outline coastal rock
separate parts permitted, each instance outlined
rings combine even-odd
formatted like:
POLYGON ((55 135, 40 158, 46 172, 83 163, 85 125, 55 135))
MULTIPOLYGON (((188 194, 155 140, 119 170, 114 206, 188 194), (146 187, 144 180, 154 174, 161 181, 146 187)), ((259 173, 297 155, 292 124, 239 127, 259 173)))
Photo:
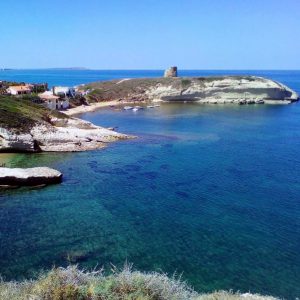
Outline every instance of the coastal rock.
POLYGON ((97 126, 96 126, 89 122, 74 118, 59 119, 51 118, 51 124, 38 122, 35 126, 32 127, 29 133, 17 133, 11 130, 0 128, 0 151, 5 152, 9 151, 32 152, 46 151, 49 152, 68 152, 92 150, 105 147, 107 143, 123 139, 131 138, 132 137, 120 133, 97 126))
MULTIPOLYGON (((37 143, 40 150, 49 152, 56 151, 82 151, 91 150, 104 147, 107 143, 123 139, 129 138, 129 136, 121 134, 117 132, 96 126, 89 122, 74 118, 66 119, 64 124, 57 124, 61 126, 54 126, 50 129, 48 126, 40 125, 35 126, 31 131, 31 134, 37 143)), ((55 120, 51 121, 55 124, 55 120)))
POLYGON ((27 133, 16 133, 12 131, 10 131, 4 128, 0 128, 0 150, 3 151, 9 151, 12 149, 16 149, 19 151, 33 152, 36 151, 36 144, 31 134, 27 133))
POLYGON ((5 185, 9 186, 32 185, 51 184, 60 183, 62 180, 62 175, 59 171, 46 167, 37 167, 35 168, 22 169, 20 168, 0 168, 0 185, 4 186, 5 185))
POLYGON ((178 67, 175 66, 171 67, 165 71, 164 76, 165 77, 177 77, 177 68, 178 67))

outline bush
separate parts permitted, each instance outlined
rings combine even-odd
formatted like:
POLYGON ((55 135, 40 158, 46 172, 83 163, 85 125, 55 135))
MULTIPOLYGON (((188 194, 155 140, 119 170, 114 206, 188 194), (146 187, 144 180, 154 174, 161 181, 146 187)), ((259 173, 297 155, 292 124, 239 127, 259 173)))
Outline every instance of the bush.
POLYGON ((235 294, 222 291, 210 294, 199 294, 194 291, 185 283, 181 279, 174 276, 170 278, 165 274, 155 273, 143 273, 136 271, 132 271, 131 266, 125 266, 123 270, 119 271, 114 269, 111 275, 105 277, 102 271, 87 272, 80 270, 75 266, 70 266, 66 268, 56 268, 45 274, 40 275, 38 279, 34 281, 16 282, 0 282, 0 299, 3 300, 101 300, 201 300, 275 300, 275 298, 248 294, 235 294))
POLYGON ((187 86, 191 84, 191 80, 187 79, 183 79, 181 80, 182 86, 187 86))

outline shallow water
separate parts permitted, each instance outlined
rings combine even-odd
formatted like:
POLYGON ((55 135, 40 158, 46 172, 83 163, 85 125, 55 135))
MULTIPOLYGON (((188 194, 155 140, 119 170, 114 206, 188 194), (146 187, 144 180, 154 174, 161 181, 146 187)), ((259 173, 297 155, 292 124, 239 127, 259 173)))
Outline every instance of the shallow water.
MULTIPOLYGON (((7 164, 13 166, 30 166, 45 165, 59 169, 64 173, 64 182, 60 185, 34 190, 26 188, 0 193, 0 272, 8 279, 12 279, 32 276, 38 270, 56 265, 66 265, 70 260, 88 268, 111 263, 120 266, 127 260, 140 270, 158 270, 182 273, 184 278, 199 291, 211 291, 217 289, 229 289, 256 292, 289 298, 300 296, 300 201, 299 157, 300 137, 300 104, 294 104, 286 106, 257 105, 247 106, 225 105, 164 104, 159 108, 141 110, 137 112, 106 109, 97 112, 84 114, 82 118, 104 126, 118 126, 118 131, 137 135, 138 139, 113 143, 103 150, 79 153, 16 155, 5 160, 7 164)), ((289 85, 299 90, 299 78, 291 76, 289 85)))

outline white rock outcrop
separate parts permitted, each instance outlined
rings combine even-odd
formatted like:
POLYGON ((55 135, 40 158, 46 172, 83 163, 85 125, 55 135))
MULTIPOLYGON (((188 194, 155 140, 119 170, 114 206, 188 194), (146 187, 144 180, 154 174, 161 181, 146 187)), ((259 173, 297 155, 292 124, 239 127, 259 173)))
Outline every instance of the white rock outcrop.
POLYGON ((105 147, 105 144, 114 141, 127 138, 129 137, 120 133, 97 126, 96 126, 89 122, 74 118, 69 119, 64 119, 64 123, 60 124, 61 120, 52 121, 58 125, 51 128, 41 125, 36 126, 31 130, 31 134, 38 143, 39 148, 43 151, 82 151, 105 147))
POLYGON ((62 180, 62 173, 56 170, 46 167, 40 167, 23 169, 19 168, 6 168, 0 167, 0 185, 9 185, 7 186, 16 185, 34 185, 49 184, 60 183, 62 180))
POLYGON ((11 130, 0 128, 0 151, 24 151, 28 152, 45 151, 82 151, 91 150, 104 147, 107 143, 122 139, 130 138, 129 136, 97 126, 96 126, 89 122, 74 118, 68 118, 64 119, 51 119, 52 126, 48 123, 38 123, 31 129, 29 133, 17 133, 11 130))
POLYGON ((34 151, 34 140, 31 134, 27 133, 16 133, 7 129, 3 128, 0 128, 0 150, 18 149, 20 151, 34 151))
POLYGON ((248 77, 228 76, 227 77, 215 78, 211 77, 195 78, 174 78, 174 82, 159 83, 152 86, 145 92, 149 99, 159 101, 193 101, 203 103, 223 104, 228 103, 250 104, 259 103, 290 103, 299 99, 298 94, 286 86, 275 81, 259 77, 247 76, 248 77))

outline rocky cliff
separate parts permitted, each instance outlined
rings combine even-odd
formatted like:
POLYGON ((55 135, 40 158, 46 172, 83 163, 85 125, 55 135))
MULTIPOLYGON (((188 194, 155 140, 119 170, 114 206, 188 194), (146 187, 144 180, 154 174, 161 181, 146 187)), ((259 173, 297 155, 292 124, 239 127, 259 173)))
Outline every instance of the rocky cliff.
POLYGON ((115 80, 111 81, 91 83, 80 88, 90 90, 88 98, 93 101, 106 101, 113 100, 136 101, 193 101, 203 103, 237 103, 241 104, 264 103, 290 103, 298 100, 298 94, 286 86, 278 82, 266 78, 251 76, 222 76, 220 77, 188 77, 134 79, 115 80))

